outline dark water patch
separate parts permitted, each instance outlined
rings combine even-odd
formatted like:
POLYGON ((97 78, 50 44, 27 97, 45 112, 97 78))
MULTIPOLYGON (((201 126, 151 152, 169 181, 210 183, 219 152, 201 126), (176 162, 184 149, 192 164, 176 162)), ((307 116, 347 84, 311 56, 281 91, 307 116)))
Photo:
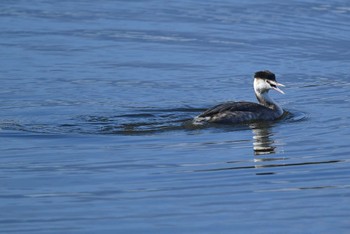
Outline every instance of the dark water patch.
POLYGON ((288 109, 287 111, 286 109, 282 122, 293 123, 295 122, 306 121, 308 120, 308 116, 307 113, 306 113, 292 109, 288 109))
MULTIPOLYGON (((327 164, 340 163, 345 161, 339 160, 330 160, 328 161, 314 161, 310 162, 294 163, 287 163, 275 164, 255 165, 244 166, 230 167, 218 168, 199 170, 194 171, 197 172, 213 172, 217 171, 236 170, 247 169, 266 168, 286 167, 292 167, 303 166, 314 165, 327 164)), ((270 159, 266 160, 266 159, 263 161, 278 161, 281 159, 270 159)), ((283 161, 285 160, 284 158, 283 161)))

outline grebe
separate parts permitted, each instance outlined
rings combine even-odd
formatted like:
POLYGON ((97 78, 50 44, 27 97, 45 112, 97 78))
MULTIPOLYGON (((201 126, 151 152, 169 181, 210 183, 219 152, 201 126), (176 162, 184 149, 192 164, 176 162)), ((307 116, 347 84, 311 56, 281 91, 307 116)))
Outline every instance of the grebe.
POLYGON ((283 109, 269 97, 268 93, 271 88, 283 94, 285 93, 277 87, 280 86, 285 87, 276 81, 275 74, 267 70, 256 72, 254 76, 254 89, 256 97, 260 103, 246 102, 227 102, 213 107, 207 110, 198 116, 194 118, 193 124, 216 123, 235 124, 239 123, 255 121, 268 121, 275 120, 279 118, 283 115, 283 109))

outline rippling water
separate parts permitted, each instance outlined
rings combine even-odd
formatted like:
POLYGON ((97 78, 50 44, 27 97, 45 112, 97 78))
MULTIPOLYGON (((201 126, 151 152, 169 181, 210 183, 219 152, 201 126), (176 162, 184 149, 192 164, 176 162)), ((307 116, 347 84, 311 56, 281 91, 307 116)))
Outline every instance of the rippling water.
POLYGON ((254 1, 137 1, 78 1, 4 1, 0 3, 1 98, 0 111, 0 185, 0 232, 7 233, 291 233, 347 233, 349 229, 350 181, 349 147, 350 131, 350 79, 349 70, 350 4, 345 1, 254 1), (279 122, 224 126, 195 127, 188 121, 208 107, 229 100, 254 100, 251 78, 254 71, 268 69, 276 73, 278 81, 286 85, 286 95, 272 94, 289 114, 279 122))

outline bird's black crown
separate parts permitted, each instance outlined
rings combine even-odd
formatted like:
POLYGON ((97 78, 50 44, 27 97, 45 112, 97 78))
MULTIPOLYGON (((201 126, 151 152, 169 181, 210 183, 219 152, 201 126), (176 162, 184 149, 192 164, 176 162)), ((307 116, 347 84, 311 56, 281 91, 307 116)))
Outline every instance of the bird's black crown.
POLYGON ((269 71, 270 70, 265 70, 263 71, 259 71, 255 73, 254 78, 258 78, 271 80, 276 81, 276 79, 275 74, 269 71))

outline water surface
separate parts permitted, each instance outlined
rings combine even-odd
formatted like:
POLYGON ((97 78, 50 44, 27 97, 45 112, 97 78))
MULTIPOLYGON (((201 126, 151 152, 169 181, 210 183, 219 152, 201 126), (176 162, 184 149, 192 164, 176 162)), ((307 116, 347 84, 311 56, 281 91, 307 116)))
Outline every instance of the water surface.
POLYGON ((0 72, 1 87, 0 92, 0 179, 2 188, 0 194, 0 231, 4 233, 283 233, 347 233, 350 227, 349 216, 350 185, 349 181, 350 97, 349 67, 350 5, 345 1, 332 0, 326 3, 316 0, 285 2, 265 1, 178 1, 174 2, 150 1, 35 1, 1 1, 0 6, 0 72), (275 93, 271 95, 290 113, 279 122, 227 126, 194 127, 188 120, 207 108, 227 100, 242 100, 255 101, 252 86, 253 72, 267 68, 276 73, 278 81, 286 85, 286 95, 275 93))

